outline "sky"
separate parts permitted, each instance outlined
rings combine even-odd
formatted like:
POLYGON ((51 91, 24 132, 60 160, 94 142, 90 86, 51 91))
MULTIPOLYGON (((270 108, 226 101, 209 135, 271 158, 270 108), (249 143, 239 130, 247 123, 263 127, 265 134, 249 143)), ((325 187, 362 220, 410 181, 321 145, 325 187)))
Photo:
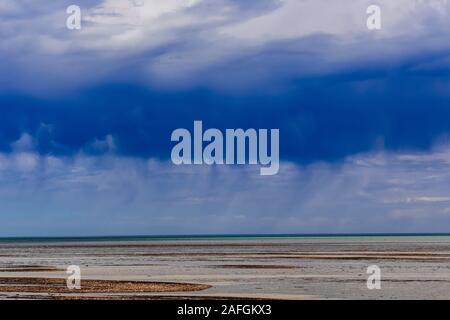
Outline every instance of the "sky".
POLYGON ((257 233, 333 233, 450 232, 450 0, 340 0, 113 0, 45 0, 1 0, 0 13, 0 236, 59 236, 257 233), (174 165, 171 161, 171 132, 178 128, 192 129, 194 120, 202 120, 204 128, 278 128, 280 132, 280 171, 274 176, 262 176, 254 165, 174 165), (381 9, 381 30, 368 30, 366 8, 376 3, 381 9), (66 26, 68 5, 81 7, 81 30, 69 30, 66 26))

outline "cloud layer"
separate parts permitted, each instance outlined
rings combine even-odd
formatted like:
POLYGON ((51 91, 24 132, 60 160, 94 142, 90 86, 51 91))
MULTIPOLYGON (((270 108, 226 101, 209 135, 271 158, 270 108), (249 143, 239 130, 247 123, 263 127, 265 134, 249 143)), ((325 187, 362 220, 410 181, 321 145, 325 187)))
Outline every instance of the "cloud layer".
POLYGON ((0 51, 4 64, 1 71, 2 88, 26 91, 52 93, 100 83, 112 79, 134 81, 146 86, 171 88, 205 86, 223 90, 256 88, 277 82, 279 86, 289 80, 334 73, 375 64, 387 65, 407 63, 416 57, 426 54, 440 54, 448 57, 450 29, 450 3, 446 0, 421 0, 377 1, 382 9, 382 29, 374 34, 366 29, 366 10, 372 1, 328 1, 266 0, 253 3, 233 0, 151 0, 133 1, 129 0, 77 1, 82 10, 83 24, 80 31, 66 30, 66 8, 72 1, 62 1, 49 5, 41 1, 9 0, 3 2, 0 12, 2 18, 0 25, 2 40, 0 51))
POLYGON ((282 163, 280 174, 272 177, 260 177, 257 167, 211 166, 176 166, 169 162, 103 155, 99 157, 82 154, 69 157, 40 156, 33 151, 28 136, 23 136, 16 145, 14 153, 0 154, 0 204, 2 211, 0 218, 0 234, 5 235, 83 235, 150 234, 239 233, 313 233, 317 232, 336 233, 363 232, 445 232, 450 219, 450 197, 448 193, 450 154, 449 145, 439 147, 431 153, 389 153, 381 151, 349 157, 339 165, 320 163, 301 167, 287 162, 282 163))
POLYGON ((449 133, 450 73, 450 3, 445 0, 419 1, 379 1, 382 11, 382 29, 374 33, 366 29, 366 9, 370 2, 297 1, 293 0, 248 2, 232 0, 160 0, 135 2, 126 0, 79 1, 83 17, 81 30, 70 31, 65 26, 67 1, 43 6, 40 1, 4 1, 2 7, 0 54, 4 63, 0 66, 0 102, 5 113, 0 120, 0 150, 10 151, 10 145, 26 132, 36 140, 38 152, 42 154, 74 154, 81 150, 93 154, 100 154, 103 148, 92 148, 92 143, 113 137, 118 155, 168 159, 170 145, 167 138, 175 128, 191 126, 194 120, 203 120, 207 126, 222 128, 280 128, 282 154, 284 160, 303 163, 340 160, 351 154, 370 151, 381 144, 388 150, 426 150, 449 133))

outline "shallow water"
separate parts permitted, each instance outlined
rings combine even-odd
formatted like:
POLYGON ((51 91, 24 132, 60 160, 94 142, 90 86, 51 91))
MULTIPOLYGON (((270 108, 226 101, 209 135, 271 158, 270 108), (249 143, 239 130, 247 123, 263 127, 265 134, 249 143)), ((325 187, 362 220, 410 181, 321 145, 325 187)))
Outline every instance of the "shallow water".
MULTIPOLYGON (((134 238, 123 239, 113 238, 97 240, 89 239, 48 239, 17 242, 11 240, 0 243, 0 268, 28 265, 49 266, 65 269, 69 265, 80 265, 83 279, 139 280, 202 283, 213 287, 200 292, 182 293, 171 293, 167 295, 202 296, 266 297, 295 299, 310 298, 351 299, 377 299, 381 298, 406 299, 450 299, 450 235, 431 236, 416 235, 412 236, 343 236, 235 237, 180 239, 150 239, 134 238), (367 290, 367 267, 375 264, 381 268, 381 290, 367 290)), ((18 276, 67 277, 63 271, 47 272, 0 272, 0 276, 18 276)), ((11 293, 2 295, 9 298, 11 293)))

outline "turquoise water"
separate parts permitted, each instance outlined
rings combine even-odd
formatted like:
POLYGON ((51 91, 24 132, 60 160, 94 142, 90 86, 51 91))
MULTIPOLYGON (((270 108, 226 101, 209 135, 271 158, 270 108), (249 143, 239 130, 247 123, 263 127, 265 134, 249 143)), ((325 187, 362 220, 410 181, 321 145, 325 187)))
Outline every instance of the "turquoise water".
POLYGON ((75 237, 0 237, 0 242, 75 242, 124 241, 157 241, 180 240, 235 240, 278 239, 325 238, 375 238, 403 238, 410 237, 419 238, 442 237, 450 237, 450 233, 405 233, 401 234, 391 233, 382 233, 372 234, 357 233, 353 234, 236 234, 214 235, 166 235, 120 236, 97 236, 75 237))

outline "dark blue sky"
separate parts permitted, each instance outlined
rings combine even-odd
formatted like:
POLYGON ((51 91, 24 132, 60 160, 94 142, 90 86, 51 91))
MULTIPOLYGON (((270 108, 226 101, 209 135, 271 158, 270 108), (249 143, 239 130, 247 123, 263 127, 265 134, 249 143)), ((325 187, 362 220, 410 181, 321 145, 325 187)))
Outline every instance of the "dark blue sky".
POLYGON ((169 157, 172 144, 168 138, 173 130, 180 127, 192 128, 194 120, 203 120, 205 127, 226 128, 281 128, 281 159, 306 164, 316 161, 339 161, 350 155, 382 147, 389 151, 408 150, 428 150, 436 140, 450 132, 450 95, 438 87, 450 80, 450 72, 442 68, 425 72, 414 70, 416 66, 435 57, 424 56, 411 63, 379 68, 357 68, 340 73, 297 80, 293 79, 283 79, 285 88, 279 92, 270 93, 238 92, 226 93, 208 88, 194 88, 178 90, 157 90, 136 84, 104 84, 64 95, 48 98, 17 94, 1 95, 0 102, 4 109, 0 124, 0 149, 6 152, 11 151, 11 144, 25 132, 35 139, 36 149, 40 154, 71 155, 83 151, 89 154, 97 154, 103 152, 89 147, 93 141, 104 139, 108 134, 114 138, 117 154, 137 157, 165 159, 169 157))

